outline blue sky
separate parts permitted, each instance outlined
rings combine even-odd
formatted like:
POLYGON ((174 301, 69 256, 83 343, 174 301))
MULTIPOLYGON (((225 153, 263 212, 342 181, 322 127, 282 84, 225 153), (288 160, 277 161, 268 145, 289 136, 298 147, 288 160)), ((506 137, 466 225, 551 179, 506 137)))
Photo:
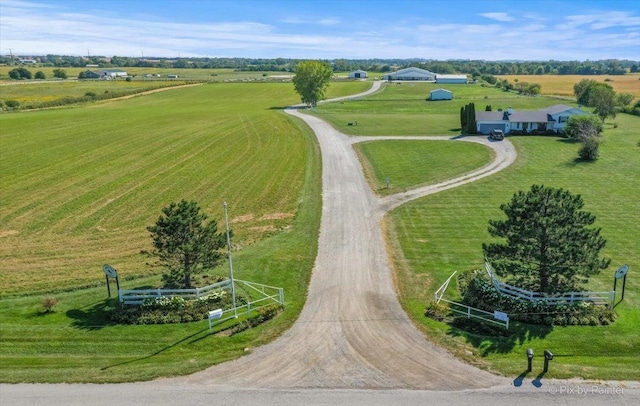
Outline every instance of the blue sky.
POLYGON ((640 0, 386 0, 223 0, 0 0, 0 54, 39 55, 44 54, 165 57, 225 57, 325 59, 414 58, 436 59, 533 60, 593 60, 614 58, 640 60, 640 0))

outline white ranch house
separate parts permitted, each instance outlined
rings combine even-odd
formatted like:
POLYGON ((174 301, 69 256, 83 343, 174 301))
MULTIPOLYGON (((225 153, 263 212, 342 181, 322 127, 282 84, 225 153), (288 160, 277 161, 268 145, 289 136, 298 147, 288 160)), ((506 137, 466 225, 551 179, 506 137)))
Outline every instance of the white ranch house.
POLYGON ((476 111, 476 123, 478 133, 488 134, 494 129, 502 130, 506 134, 515 131, 524 131, 528 132, 537 131, 549 131, 558 132, 563 130, 569 118, 574 115, 581 115, 590 114, 580 109, 561 104, 534 111, 515 111, 510 107, 505 111, 476 111))
POLYGON ((452 100, 454 94, 450 91, 442 88, 431 90, 429 99, 432 100, 452 100))

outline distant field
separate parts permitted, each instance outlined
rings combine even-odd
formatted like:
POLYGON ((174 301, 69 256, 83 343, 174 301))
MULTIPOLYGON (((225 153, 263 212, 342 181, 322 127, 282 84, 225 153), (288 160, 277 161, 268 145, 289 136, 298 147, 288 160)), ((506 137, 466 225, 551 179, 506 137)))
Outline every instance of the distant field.
POLYGON ((496 76, 501 79, 506 79, 513 83, 517 78, 519 82, 537 83, 541 85, 543 94, 552 95, 567 96, 575 98, 573 86, 584 78, 606 83, 612 86, 616 92, 625 92, 634 94, 636 98, 640 98, 640 73, 633 73, 624 75, 514 75, 496 76))

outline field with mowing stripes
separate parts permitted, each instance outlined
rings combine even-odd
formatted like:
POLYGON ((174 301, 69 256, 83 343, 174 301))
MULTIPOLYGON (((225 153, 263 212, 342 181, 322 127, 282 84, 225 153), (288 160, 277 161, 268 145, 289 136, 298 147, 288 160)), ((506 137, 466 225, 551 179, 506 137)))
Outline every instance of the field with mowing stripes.
MULTIPOLYGON (((244 355, 247 350, 269 342, 291 326, 302 308, 316 253, 321 206, 320 155, 313 135, 306 126, 275 108, 298 102, 290 84, 216 84, 182 89, 88 107, 0 115, 2 126, 2 195, 0 249, 3 265, 0 306, 0 382, 123 382, 186 374, 244 355), (160 286, 160 275, 149 269, 139 251, 151 247, 145 227, 155 221, 165 204, 183 198, 197 200, 213 219, 222 220, 222 201, 227 200, 232 219, 235 277, 285 288, 286 311, 270 322, 234 336, 209 334, 206 321, 171 325, 119 326, 106 319, 105 308, 110 305, 101 268, 103 263, 113 264, 119 271, 123 288, 160 286), (57 298, 53 313, 45 314, 41 302, 44 295, 57 298)), ((369 86, 361 83, 331 84, 329 95, 356 93, 369 86)), ((229 273, 224 264, 212 274, 223 276, 229 273)))
MULTIPOLYGON (((309 155, 308 141, 300 136, 300 129, 276 107, 298 102, 290 84, 211 84, 161 93, 150 96, 81 108, 0 115, 2 128, 0 170, 3 204, 0 208, 0 255, 4 269, 0 276, 0 296, 74 288, 99 283, 102 263, 111 263, 127 278, 151 273, 139 251, 151 248, 146 226, 152 224, 166 204, 183 198, 196 200, 213 219, 222 220, 222 202, 228 201, 236 248, 241 248, 290 226, 298 208, 309 155)), ((358 83, 333 85, 333 90, 340 96, 342 87, 356 86, 350 92, 368 85, 358 83)))

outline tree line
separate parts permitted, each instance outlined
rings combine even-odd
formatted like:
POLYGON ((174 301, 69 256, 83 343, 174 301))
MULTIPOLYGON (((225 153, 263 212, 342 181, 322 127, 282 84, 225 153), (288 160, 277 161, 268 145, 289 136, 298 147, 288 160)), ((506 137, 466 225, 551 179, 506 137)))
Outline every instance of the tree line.
MULTIPOLYGON (((623 75, 629 72, 640 72, 640 61, 610 59, 595 61, 497 61, 471 60, 452 60, 440 61, 417 58, 413 59, 340 59, 321 61, 329 64, 334 72, 343 72, 361 69, 366 71, 384 73, 412 66, 443 74, 467 74, 475 77, 485 75, 623 75)), ((89 64, 97 65, 102 68, 115 67, 132 67, 220 69, 220 68, 251 71, 278 71, 293 72, 302 59, 277 58, 171 58, 106 56, 70 56, 49 54, 31 58, 44 66, 65 67, 84 67, 89 64)), ((1 56, 0 63, 9 65, 16 64, 15 60, 8 56, 1 56)))

